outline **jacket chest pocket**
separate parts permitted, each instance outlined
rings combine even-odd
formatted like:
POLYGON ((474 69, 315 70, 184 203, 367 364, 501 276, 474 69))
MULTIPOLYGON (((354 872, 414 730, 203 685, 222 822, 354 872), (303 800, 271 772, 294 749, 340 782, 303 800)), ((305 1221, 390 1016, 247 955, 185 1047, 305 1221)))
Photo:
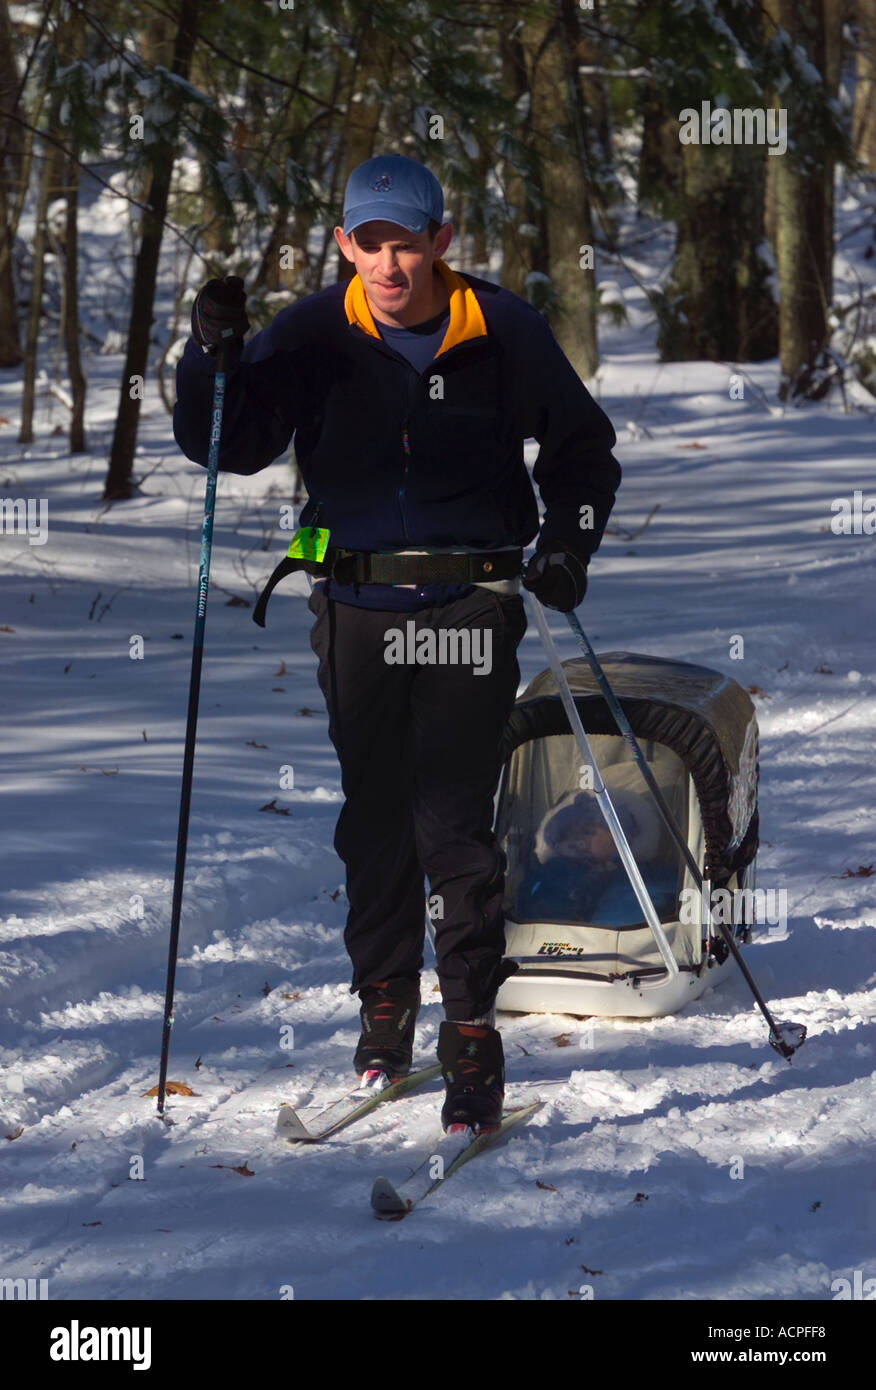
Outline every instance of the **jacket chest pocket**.
MULTIPOLYGON (((449 493, 465 493, 479 491, 493 483, 501 468, 503 455, 496 410, 477 407, 451 406, 441 402, 433 402, 425 420, 423 440, 430 473, 434 475, 436 489, 449 493)), ((413 443, 414 463, 417 455, 416 439, 413 443)))
POLYGON ((436 487, 441 484, 445 495, 471 494, 495 484, 502 467, 503 450, 502 399, 500 364, 493 343, 484 342, 465 350, 465 359, 443 364, 441 357, 435 361, 423 385, 411 440, 414 466, 417 460, 417 434, 436 487))
POLYGON ((442 402, 433 402, 428 413, 428 427, 439 436, 443 433, 448 434, 464 434, 468 432, 480 438, 490 436, 499 439, 498 416, 497 409, 490 407, 482 407, 449 405, 442 402))

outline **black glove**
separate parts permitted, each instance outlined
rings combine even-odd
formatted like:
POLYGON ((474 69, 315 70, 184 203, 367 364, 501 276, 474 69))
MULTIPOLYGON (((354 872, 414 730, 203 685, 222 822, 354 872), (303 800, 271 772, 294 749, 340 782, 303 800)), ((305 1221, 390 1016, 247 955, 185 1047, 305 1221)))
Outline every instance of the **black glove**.
POLYGON ((193 304, 191 318, 192 334, 196 341, 214 356, 221 344, 234 345, 238 357, 244 335, 249 329, 250 325, 246 312, 246 295, 243 281, 239 276, 229 275, 222 279, 211 279, 200 289, 193 304))
POLYGON ((575 553, 559 542, 547 544, 544 550, 535 554, 529 562, 523 574, 522 583, 545 606, 564 612, 571 612, 582 602, 587 590, 587 567, 575 553))

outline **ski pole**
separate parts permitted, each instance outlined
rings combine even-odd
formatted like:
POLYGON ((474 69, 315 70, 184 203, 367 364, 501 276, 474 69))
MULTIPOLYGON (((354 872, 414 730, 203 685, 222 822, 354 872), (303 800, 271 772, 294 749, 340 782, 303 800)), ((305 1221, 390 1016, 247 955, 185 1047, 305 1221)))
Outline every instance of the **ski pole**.
POLYGON ((679 968, 648 889, 644 881, 600 772, 573 698, 555 645, 548 628, 541 603, 530 593, 530 602, 542 642, 557 685, 572 732, 586 761, 593 769, 597 783, 595 794, 643 914, 652 932, 669 976, 674 977, 679 974, 679 968))
MULTIPOLYGON (((698 890, 702 895, 704 880, 698 865, 656 781, 620 703, 615 695, 575 612, 571 610, 566 615, 570 628, 578 640, 587 661, 620 732, 630 748, 637 764, 651 792, 663 820, 683 856, 698 890)), ((769 1044, 789 1061, 792 1054, 805 1041, 806 1031, 805 1025, 794 1023, 776 1023, 770 1012, 731 932, 721 920, 714 922, 710 904, 708 908, 710 925, 717 925, 770 1029, 769 1044)))
POLYGON ((186 857, 202 663, 220 444, 227 378, 227 357, 225 345, 219 345, 212 403, 204 515, 202 527, 197 600, 192 654, 173 892, 157 1107, 158 1113, 163 1117, 171 1030, 173 1023, 173 1007, 186 857))

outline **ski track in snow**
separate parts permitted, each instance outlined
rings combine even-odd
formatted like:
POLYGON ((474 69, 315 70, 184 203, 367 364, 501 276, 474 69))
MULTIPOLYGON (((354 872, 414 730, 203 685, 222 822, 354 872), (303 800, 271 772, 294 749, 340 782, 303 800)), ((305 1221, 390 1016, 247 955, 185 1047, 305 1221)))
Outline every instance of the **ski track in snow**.
MULTIPOLYGON (((3 494, 49 498, 49 543, 3 536, 2 702, 4 879, 0 893, 0 1183, 5 1209, 0 1264, 3 1276, 47 1277, 52 1299, 274 1299, 291 1283, 296 1298, 461 1299, 659 1299, 828 1299, 834 1277, 876 1276, 874 878, 843 876, 874 862, 876 670, 873 654, 873 538, 832 534, 830 500, 872 487, 873 418, 828 404, 769 414, 756 398, 728 400, 728 366, 692 363, 659 366, 642 346, 638 293, 627 286, 630 326, 609 332, 595 390, 617 427, 625 482, 611 523, 634 531, 657 501, 661 511, 635 540, 606 536, 580 617, 598 650, 635 649, 705 662, 760 688, 762 841, 757 884, 787 891, 787 933, 761 931, 747 958, 777 1016, 805 1022, 810 1037, 790 1067, 767 1046, 765 1028, 738 975, 672 1019, 598 1021, 588 1047, 579 1018, 505 1016, 510 1105, 541 1097, 546 1106, 505 1145, 476 1159, 404 1223, 376 1223, 367 1205, 371 1180, 381 1172, 401 1181, 437 1141, 438 1085, 386 1107, 319 1147, 291 1148, 273 1134, 279 1103, 323 1104, 349 1087, 358 1023, 341 936, 346 908, 331 837, 342 794, 308 637, 311 616, 288 582, 274 599, 266 634, 227 595, 252 598, 280 550, 269 537, 289 482, 285 464, 250 479, 220 479, 170 1076, 197 1094, 169 1099, 167 1126, 143 1093, 156 1083, 204 473, 179 457, 157 394, 144 407, 139 461, 147 494, 107 511, 97 503, 120 358, 90 360, 90 454, 70 460, 50 432, 63 407, 41 398, 34 446, 17 446, 18 374, 0 385, 3 494), (131 636, 144 637, 144 660, 129 659, 131 636), (730 660, 730 638, 744 637, 744 661, 730 660), (284 765, 294 766, 294 790, 280 786, 284 765)), ((431 1056, 442 1014, 427 970, 417 1049, 431 1056)), ((520 651, 524 683, 546 664, 532 624, 520 651)), ((775 362, 745 369, 766 392, 774 391, 775 362)), ((564 657, 574 652, 560 616, 551 621, 564 657)))

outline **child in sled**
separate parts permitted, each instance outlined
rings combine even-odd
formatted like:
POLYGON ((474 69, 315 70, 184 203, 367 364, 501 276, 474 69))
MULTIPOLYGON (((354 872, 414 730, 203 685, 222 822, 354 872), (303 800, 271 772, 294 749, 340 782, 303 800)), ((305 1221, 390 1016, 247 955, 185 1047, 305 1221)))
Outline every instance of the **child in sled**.
MULTIPOLYGON (((627 884, 626 873, 594 792, 580 789, 564 795, 541 819, 535 838, 533 867, 523 889, 521 905, 528 916, 591 921, 607 891, 620 882, 627 884)), ((604 782, 640 870, 657 859, 662 837, 662 820, 635 764, 617 764, 602 771, 604 782)))

